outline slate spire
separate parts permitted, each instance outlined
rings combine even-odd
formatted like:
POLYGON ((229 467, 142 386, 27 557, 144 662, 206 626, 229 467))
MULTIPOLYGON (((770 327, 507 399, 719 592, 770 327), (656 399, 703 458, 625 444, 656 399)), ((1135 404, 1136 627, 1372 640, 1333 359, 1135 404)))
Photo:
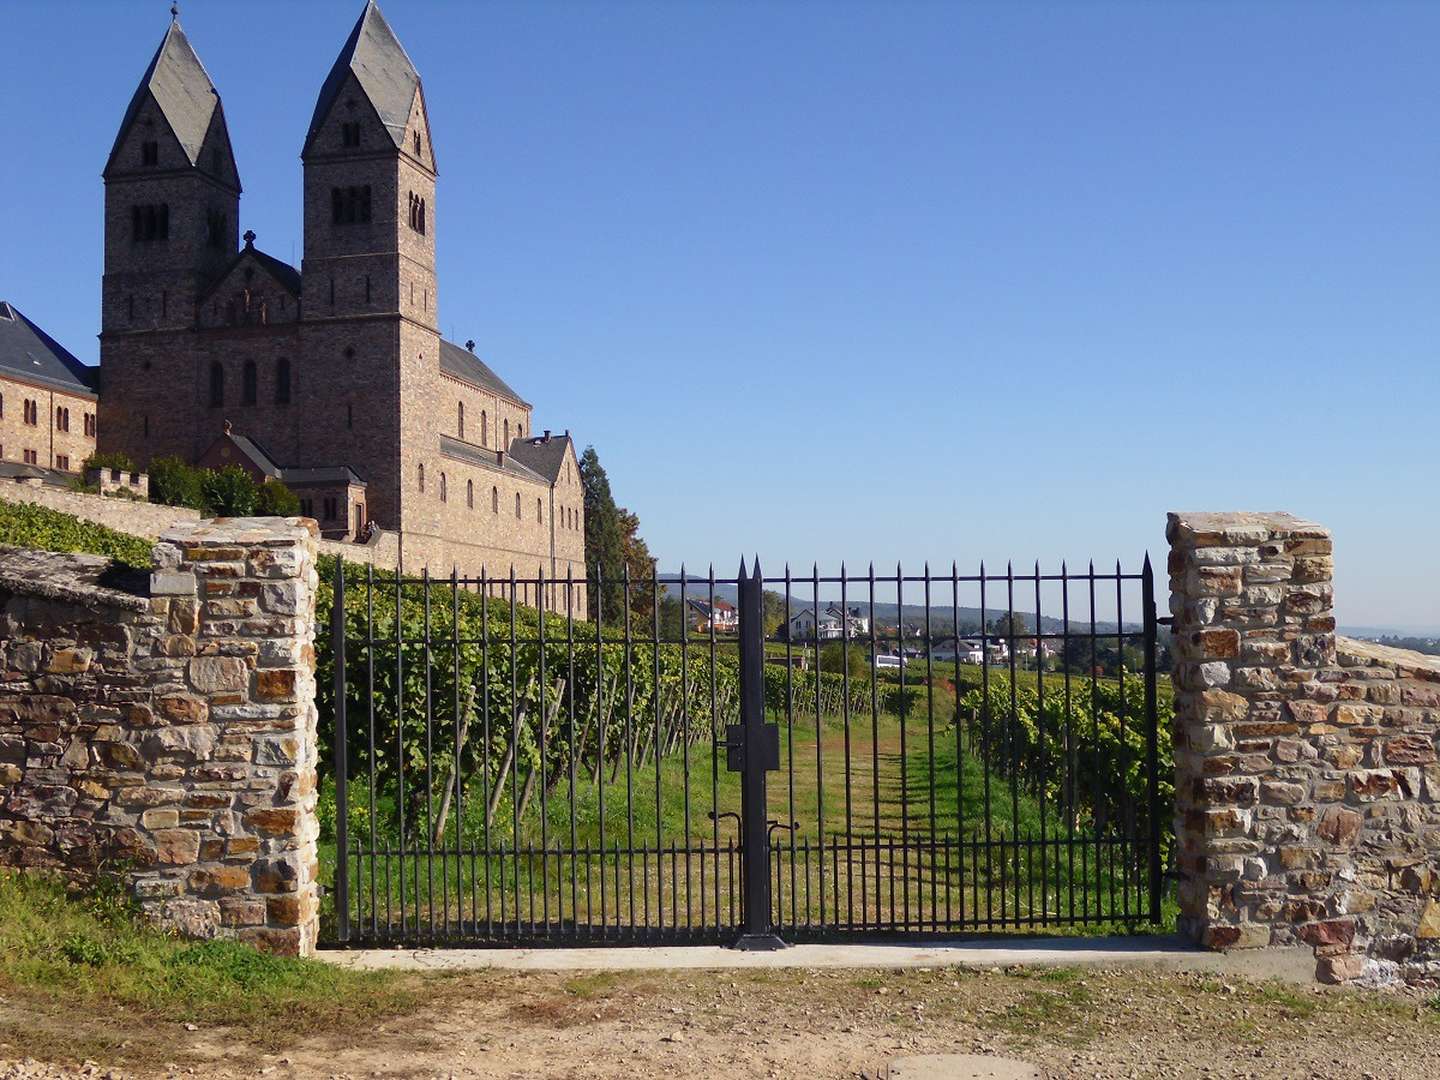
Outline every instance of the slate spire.
POLYGON ((366 0, 365 7, 321 88, 302 153, 307 152, 350 75, 354 76, 397 148, 402 146, 416 91, 420 86, 420 78, 414 65, 374 0, 366 0))
POLYGON ((220 95, 182 28, 176 12, 172 12, 172 19, 128 106, 106 166, 107 176, 115 166, 118 153, 133 123, 149 99, 153 99, 161 114, 170 127, 191 165, 198 166, 204 144, 217 110, 221 110, 220 95))

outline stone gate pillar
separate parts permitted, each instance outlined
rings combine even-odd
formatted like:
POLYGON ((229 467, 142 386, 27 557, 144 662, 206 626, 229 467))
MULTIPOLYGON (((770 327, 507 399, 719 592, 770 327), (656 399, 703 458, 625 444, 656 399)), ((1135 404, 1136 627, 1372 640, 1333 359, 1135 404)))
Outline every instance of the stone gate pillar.
POLYGON ((1339 982, 1367 971, 1414 980, 1440 978, 1440 770, 1436 764, 1440 712, 1440 661, 1337 637, 1334 613, 1332 541, 1327 528, 1286 514, 1169 514, 1171 601, 1174 637, 1176 825, 1182 931, 1212 949, 1307 943, 1316 950, 1318 977, 1339 982))
POLYGON ((140 824, 153 842, 154 864, 134 872, 134 891, 153 918, 194 936, 232 936, 281 953, 307 955, 315 949, 318 927, 316 772, 318 752, 315 682, 316 527, 308 518, 204 520, 165 531, 154 549, 150 612, 164 622, 150 665, 150 696, 157 726, 142 742, 149 796, 140 824))

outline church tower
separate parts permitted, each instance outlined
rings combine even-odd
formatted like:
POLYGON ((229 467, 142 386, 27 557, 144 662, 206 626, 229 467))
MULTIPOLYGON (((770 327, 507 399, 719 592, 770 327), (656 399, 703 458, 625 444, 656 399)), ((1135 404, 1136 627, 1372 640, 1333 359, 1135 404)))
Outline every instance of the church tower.
POLYGON ((421 432, 433 431, 435 417, 422 415, 432 384, 438 377, 440 347, 435 263, 436 167, 424 94, 416 68, 376 4, 368 1, 322 86, 302 151, 304 237, 302 322, 307 366, 330 375, 336 417, 345 417, 346 429, 325 433, 317 427, 307 457, 367 462, 370 514, 388 529, 402 527, 402 502, 409 488, 419 484, 421 432))
POLYGON ((104 267, 102 293, 100 449, 126 451, 142 463, 152 455, 189 452, 188 414, 172 405, 177 386, 188 388, 195 374, 185 364, 178 336, 194 330, 200 296, 236 254, 241 187, 219 94, 177 19, 173 19, 126 109, 104 171, 104 267))

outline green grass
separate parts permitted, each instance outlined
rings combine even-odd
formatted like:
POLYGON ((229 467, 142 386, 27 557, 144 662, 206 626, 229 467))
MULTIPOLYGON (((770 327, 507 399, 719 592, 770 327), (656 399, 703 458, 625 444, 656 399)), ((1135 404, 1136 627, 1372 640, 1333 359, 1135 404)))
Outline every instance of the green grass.
POLYGON ((43 506, 0 501, 0 544, 59 552, 79 552, 109 557, 124 565, 147 570, 151 564, 151 541, 113 530, 43 506))
MULTIPOLYGON (((814 922, 822 914, 873 925, 876 911, 889 911, 912 929, 927 929, 965 913, 992 921, 995 929, 1072 933, 1163 932, 1173 926, 1174 902, 1165 907, 1160 925, 1136 924, 1146 902, 1142 881, 1124 869, 1124 850, 1076 832, 1083 845, 1072 856, 1054 842, 1067 831, 1044 800, 986 769, 974 747, 962 747, 957 765, 955 733, 943 720, 953 709, 953 697, 937 687, 931 758, 931 718, 923 708, 903 724, 893 715, 853 717, 847 734, 843 720, 771 717, 780 727, 782 769, 769 775, 769 818, 798 824, 793 857, 785 831, 775 833, 776 906, 788 924, 814 922), (837 837, 866 837, 863 857, 858 847, 834 849, 837 837), (1006 842, 989 852, 969 844, 976 835, 1006 842), (877 834, 884 844, 908 834, 911 847, 876 850, 877 834), (932 789, 937 847, 929 847, 932 789), (1044 832, 1049 848, 1014 838, 1038 838, 1044 832), (943 846, 963 834, 967 846, 943 846), (820 863, 824 837, 824 900, 820 863)), ((531 800, 517 830, 508 793, 488 829, 491 849, 504 846, 505 857, 470 858, 470 844, 485 850, 484 817, 478 782, 467 789, 462 859, 454 858, 454 824, 447 831, 448 856, 410 850, 404 858, 406 909, 428 929, 428 919, 514 919, 516 905, 536 919, 674 926, 699 917, 703 861, 707 921, 714 923, 716 874, 721 878, 720 905, 724 915, 739 856, 729 857, 738 840, 734 819, 720 821, 718 856, 709 812, 740 810, 740 775, 726 771, 723 752, 713 773, 709 741, 691 747, 689 781, 679 753, 655 763, 605 770, 598 785, 582 773, 573 797, 564 779, 541 807, 538 795, 531 800), (635 864, 614 857, 597 855, 597 846, 629 848, 631 839, 652 853, 635 864), (588 858, 538 854, 569 846, 572 806, 577 844, 593 849, 588 858), (684 847, 688 836, 692 859, 667 854, 671 844, 684 847), (603 905, 599 877, 606 876, 603 905)), ((382 797, 380 843, 390 843, 392 856, 352 866, 352 897, 368 892, 373 868, 378 923, 394 925, 399 918, 401 863, 396 835, 382 835, 392 805, 382 797)), ((350 788, 351 841, 369 844, 368 794, 360 782, 350 788)), ((322 874, 333 874, 333 842, 322 844, 322 874)))
POLYGON ((343 1025, 364 1027, 376 1018, 406 1010, 418 1003, 415 995, 396 977, 383 973, 351 971, 316 961, 277 957, 231 941, 185 942, 141 924, 114 887, 71 898, 57 880, 34 874, 0 870, 0 987, 33 1003, 93 1012, 98 1005, 156 1020, 243 1026, 258 1037, 276 1041, 300 1032, 343 1025))

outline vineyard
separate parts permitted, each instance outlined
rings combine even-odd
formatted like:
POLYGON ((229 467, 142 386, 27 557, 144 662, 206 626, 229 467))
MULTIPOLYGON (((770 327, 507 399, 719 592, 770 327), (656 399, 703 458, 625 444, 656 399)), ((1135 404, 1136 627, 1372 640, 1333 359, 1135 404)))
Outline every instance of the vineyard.
MULTIPOLYGON (((726 767, 726 728, 739 722, 740 680, 736 643, 678 629, 660 634, 661 620, 638 613, 612 627, 541 612, 486 589, 351 570, 344 600, 348 872, 362 882, 350 914, 382 937, 416 937, 425 919, 471 927, 466 934, 533 934, 560 926, 598 926, 601 936, 628 927, 719 930, 737 919, 740 783, 726 767)), ((813 647, 800 663, 764 665, 766 716, 779 727, 781 763, 768 792, 775 920, 794 936, 837 919, 923 929, 961 922, 996 928, 1131 920, 1142 909, 1149 811, 1142 681, 1041 675, 1037 686, 990 671, 983 690, 956 679, 956 669, 837 673, 817 670, 813 647)), ((317 640, 322 756, 334 753, 333 563, 322 571, 317 640)), ((331 782, 321 788, 322 850, 333 873, 340 801, 331 782)))

